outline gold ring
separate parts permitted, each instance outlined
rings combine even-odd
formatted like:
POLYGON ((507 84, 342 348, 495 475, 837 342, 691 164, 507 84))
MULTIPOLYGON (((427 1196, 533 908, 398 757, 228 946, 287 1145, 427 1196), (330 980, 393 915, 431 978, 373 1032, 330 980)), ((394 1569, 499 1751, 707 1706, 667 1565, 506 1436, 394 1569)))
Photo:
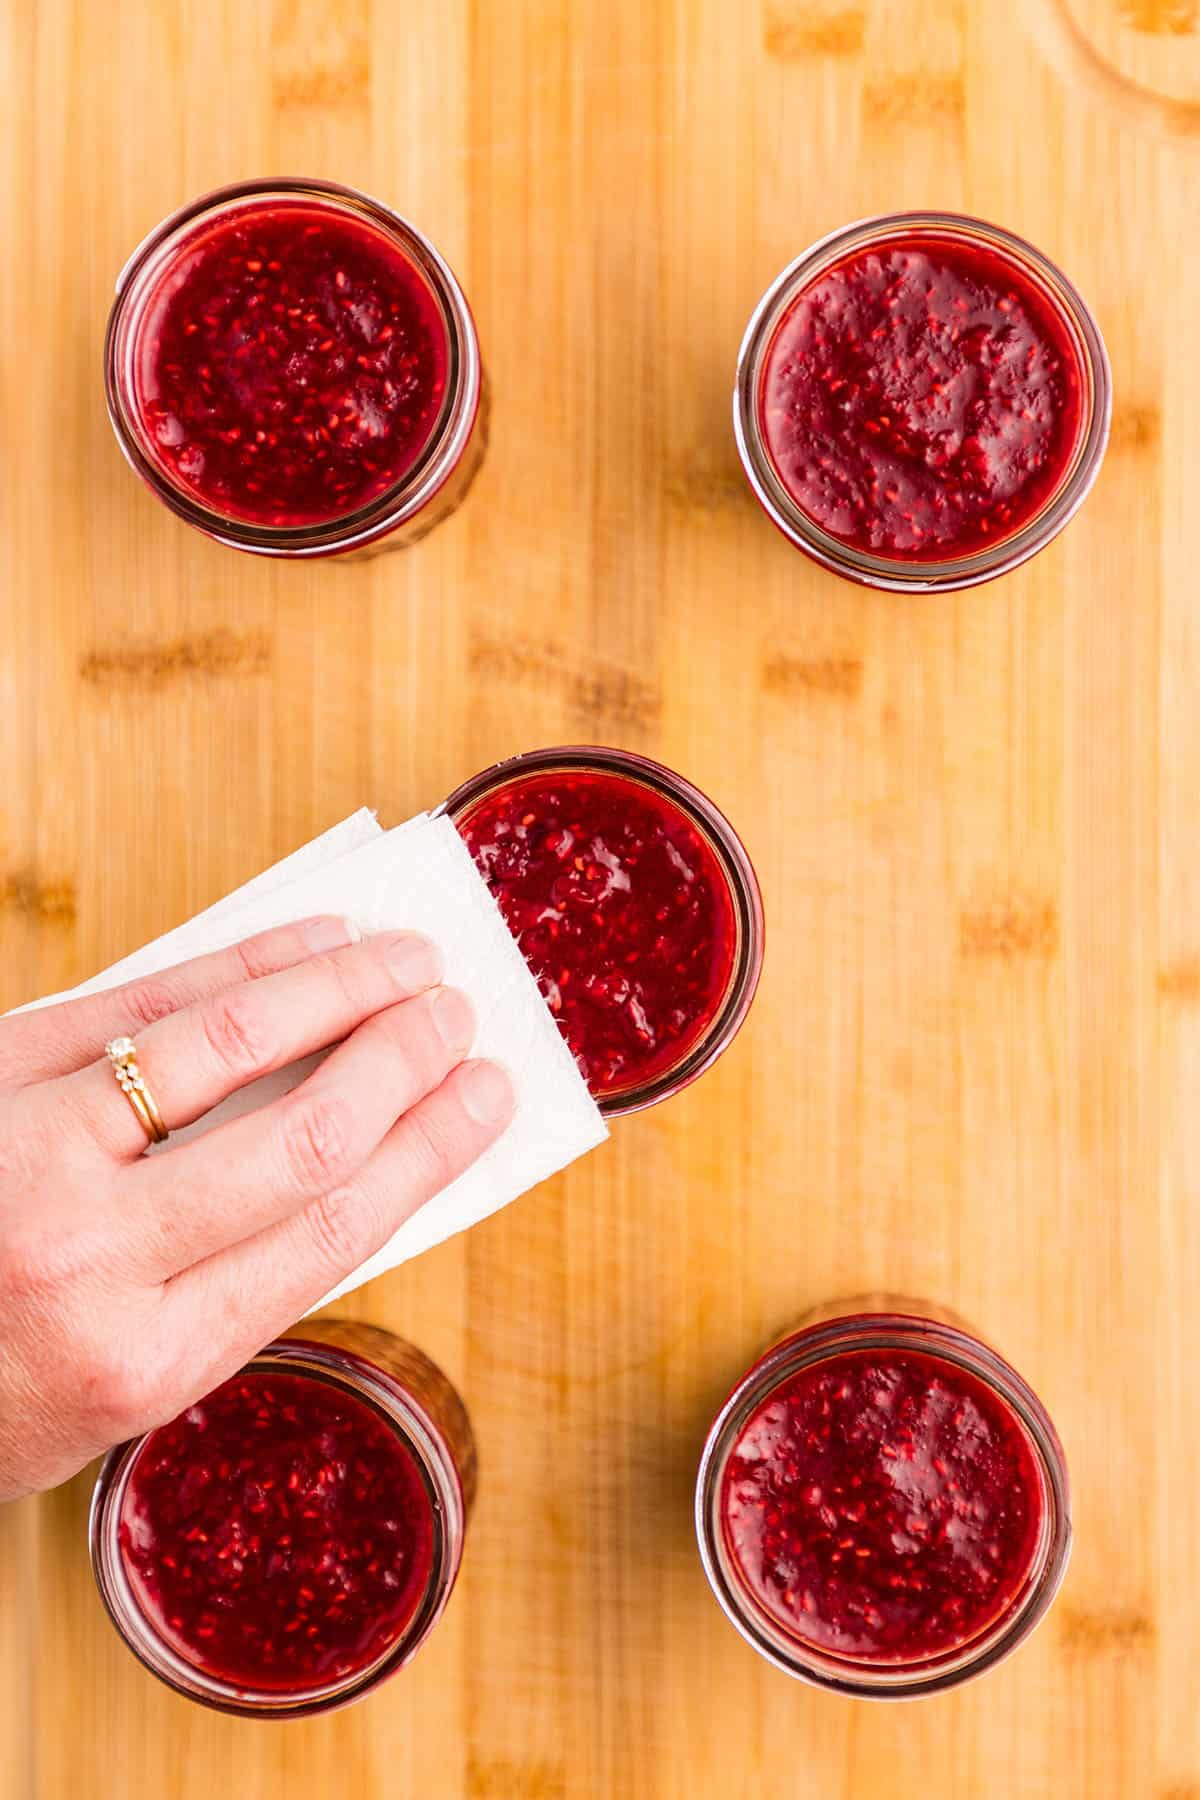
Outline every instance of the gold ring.
POLYGON ((132 1039, 126 1036, 114 1038, 104 1048, 119 1086, 125 1095, 151 1143, 165 1142, 169 1134, 157 1105, 138 1066, 136 1047, 132 1039))

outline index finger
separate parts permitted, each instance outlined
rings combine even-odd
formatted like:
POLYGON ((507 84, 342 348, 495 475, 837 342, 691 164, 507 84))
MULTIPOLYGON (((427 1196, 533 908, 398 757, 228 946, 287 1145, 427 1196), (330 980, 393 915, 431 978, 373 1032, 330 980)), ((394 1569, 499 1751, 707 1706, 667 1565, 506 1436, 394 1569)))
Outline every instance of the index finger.
POLYGON ((246 982, 293 967, 311 956, 355 943, 362 935, 345 918, 321 916, 271 929, 230 946, 108 990, 7 1018, 0 1025, 0 1088, 11 1090, 79 1070, 98 1057, 106 1041, 116 1033, 131 1034, 191 1004, 246 982))

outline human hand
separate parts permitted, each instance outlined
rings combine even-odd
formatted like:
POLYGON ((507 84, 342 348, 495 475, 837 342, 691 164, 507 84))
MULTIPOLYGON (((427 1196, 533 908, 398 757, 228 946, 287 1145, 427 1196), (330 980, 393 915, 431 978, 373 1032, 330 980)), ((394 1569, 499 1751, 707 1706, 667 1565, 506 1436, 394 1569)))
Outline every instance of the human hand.
POLYGON ((324 918, 287 926, 125 987, 0 1021, 0 1500, 58 1483, 110 1445, 163 1423, 224 1379, 385 1243, 406 1218, 473 1162, 507 1125, 514 1104, 508 1076, 493 1063, 465 1061, 475 1025, 467 997, 440 984, 441 959, 432 943, 411 934, 384 934, 357 943, 343 920, 324 918), (107 1040, 135 1035, 139 1065, 169 1129, 189 1124, 246 1083, 334 1043, 339 1046, 300 1086, 274 1103, 145 1160, 146 1135, 102 1052, 107 1040))

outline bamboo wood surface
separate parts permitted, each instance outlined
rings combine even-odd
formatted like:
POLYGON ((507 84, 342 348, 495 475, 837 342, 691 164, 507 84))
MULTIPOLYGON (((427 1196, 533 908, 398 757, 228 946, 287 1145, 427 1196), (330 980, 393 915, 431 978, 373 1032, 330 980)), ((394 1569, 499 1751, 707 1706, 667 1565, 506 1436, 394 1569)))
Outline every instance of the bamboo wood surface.
POLYGON ((0 510, 0 1001, 8 1005, 78 979, 195 910, 364 801, 394 823, 504 753, 563 740, 612 741, 662 757, 711 792, 743 832, 764 884, 770 945, 758 1006, 735 1049, 687 1096, 617 1127, 610 1146, 482 1227, 356 1295, 346 1309, 414 1337, 461 1385, 480 1437, 482 1488, 459 1592, 412 1669, 357 1709, 287 1728, 226 1720, 180 1702, 142 1673, 101 1617, 84 1551, 88 1477, 0 1514, 0 1791, 7 1800, 327 1800, 577 1800, 583 1796, 804 1800, 1196 1800, 1200 1793, 1200 1315, 1200 611, 1194 547, 1200 401, 1200 18, 1195 0, 148 0, 5 0, 0 57, 0 510), (1025 1650, 982 1682, 932 1703, 876 1708, 810 1693, 756 1661, 709 1600, 690 1535, 690 1485, 707 1422, 728 1385, 769 1337, 815 1302, 885 1287, 956 1307, 997 1343, 1041 1391, 1064 1436, 1075 1482, 1076 1554, 1057 1608, 1025 1650), (114 275, 142 234, 188 196, 259 173, 317 173, 377 192, 431 233, 471 295, 493 387, 491 452, 462 511, 416 548, 359 565, 279 566, 222 551, 173 520, 123 465, 104 417, 99 352, 114 275), (1114 440, 1096 491, 1068 533, 1017 575, 961 597, 912 602, 858 591, 806 564, 759 515, 740 476, 727 415, 737 341, 760 290, 809 241, 853 217, 924 204, 973 211, 1025 233, 1067 269, 1099 314, 1115 367, 1114 440))

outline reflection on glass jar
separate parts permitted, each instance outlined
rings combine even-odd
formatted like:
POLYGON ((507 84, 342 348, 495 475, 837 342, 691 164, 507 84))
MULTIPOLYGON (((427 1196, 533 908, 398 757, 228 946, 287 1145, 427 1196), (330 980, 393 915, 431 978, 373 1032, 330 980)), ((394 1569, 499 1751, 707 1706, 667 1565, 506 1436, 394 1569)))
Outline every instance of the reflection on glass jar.
POLYGON ((778 277, 756 307, 740 350, 734 398, 734 430, 745 472, 766 513, 790 541, 827 569, 869 586, 913 592, 967 588, 1011 570, 1048 544, 1080 507, 1098 472, 1108 439, 1111 410, 1110 370, 1099 328, 1078 292, 1036 248, 994 225, 952 214, 915 213, 872 219, 837 231, 805 252, 778 277))
POLYGON ((369 196, 329 183, 295 180, 247 182, 204 197, 162 223, 134 253, 119 280, 105 347, 109 413, 122 450, 157 495, 181 517, 222 543, 264 555, 300 557, 359 551, 386 538, 389 549, 421 537, 463 497, 482 456, 487 434, 479 425, 482 381, 478 342, 465 298, 446 262, 420 232, 369 196))
POLYGON ((979 1338, 917 1303, 851 1302, 792 1332, 766 1352, 743 1377, 714 1422, 703 1453, 696 1490, 696 1526, 706 1575, 724 1611, 753 1648, 786 1673, 837 1691, 868 1698, 901 1698, 937 1692, 987 1670, 1024 1640, 1046 1611, 1063 1577, 1070 1549, 1069 1489, 1063 1451, 1044 1408, 1018 1374, 979 1338))
POLYGON ((495 897, 602 1111, 611 1116, 641 1109, 679 1091, 714 1063, 736 1034, 753 1000, 763 956, 763 914, 758 885, 748 855, 728 821, 699 790, 664 766, 626 751, 570 745, 511 758, 464 783, 445 804, 495 897))
POLYGON ((116 1628, 142 1662, 177 1692, 221 1710, 263 1717, 294 1717, 340 1706, 363 1695, 410 1659, 441 1615, 456 1579, 476 1480, 475 1449, 466 1410, 447 1378, 420 1351, 384 1330, 343 1320, 318 1320, 271 1344, 240 1372, 168 1424, 110 1452, 96 1482, 90 1520, 91 1557, 100 1593, 116 1628))

